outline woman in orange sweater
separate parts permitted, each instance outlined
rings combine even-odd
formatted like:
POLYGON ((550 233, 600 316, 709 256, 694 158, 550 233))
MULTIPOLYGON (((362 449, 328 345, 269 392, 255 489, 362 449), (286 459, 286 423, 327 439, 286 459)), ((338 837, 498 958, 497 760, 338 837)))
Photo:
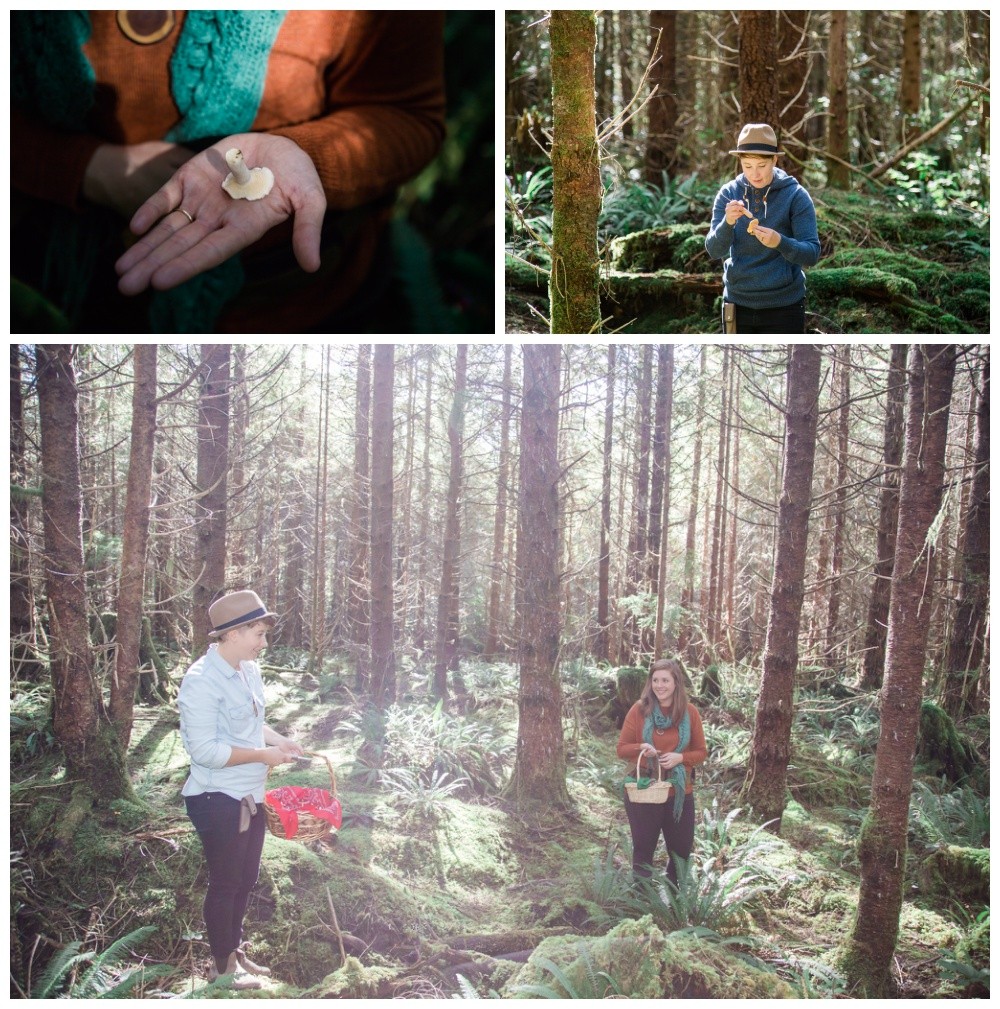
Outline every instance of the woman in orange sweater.
POLYGON ((635 876, 649 876, 661 832, 668 851, 668 878, 675 884, 678 878, 673 857, 689 859, 693 846, 695 821, 693 791, 694 768, 706 760, 707 752, 702 723, 697 709, 688 701, 683 667, 677 659, 659 659, 653 663, 639 700, 632 706, 623 723, 617 748, 618 756, 627 761, 633 774, 640 755, 653 767, 651 775, 656 776, 654 761, 658 761, 664 778, 674 786, 666 803, 631 803, 626 795, 625 804, 633 841, 633 872, 635 876))

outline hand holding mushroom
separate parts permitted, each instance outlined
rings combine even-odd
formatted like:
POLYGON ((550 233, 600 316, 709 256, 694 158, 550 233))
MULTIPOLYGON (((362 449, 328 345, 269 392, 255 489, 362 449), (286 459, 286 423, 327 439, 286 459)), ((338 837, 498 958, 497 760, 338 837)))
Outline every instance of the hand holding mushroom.
POLYGON ((327 201, 312 159, 290 139, 262 133, 235 135, 225 138, 191 159, 134 214, 130 226, 135 234, 143 236, 116 262, 121 293, 134 296, 149 287, 166 290, 222 263, 262 237, 268 230, 293 217, 292 246, 299 265, 309 273, 319 269, 320 236, 327 201), (239 178, 266 182, 265 168, 273 181, 265 194, 263 185, 252 185, 253 197, 241 192, 239 178), (227 162, 227 152, 235 150, 240 156, 227 162), (223 188, 231 174, 234 182, 223 188))

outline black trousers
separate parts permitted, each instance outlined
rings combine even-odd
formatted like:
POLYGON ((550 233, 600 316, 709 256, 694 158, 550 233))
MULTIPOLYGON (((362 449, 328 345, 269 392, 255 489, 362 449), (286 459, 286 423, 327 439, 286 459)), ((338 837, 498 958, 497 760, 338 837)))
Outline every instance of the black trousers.
POLYGON ((208 869, 209 881, 203 912, 210 948, 219 968, 223 969, 230 954, 239 948, 242 938, 242 926, 250 895, 258 877, 266 825, 262 808, 251 819, 249 830, 239 833, 240 802, 224 793, 209 792, 185 798, 187 812, 201 840, 208 869))
POLYGON ((736 334, 803 334, 805 330, 805 299, 789 305, 777 308, 757 309, 748 308, 735 304, 736 334))
POLYGON ((625 796, 625 804, 633 841, 633 876, 650 876, 655 852, 662 834, 668 853, 668 877, 673 883, 677 881, 676 867, 671 854, 688 860, 693 849, 695 820, 694 801, 692 793, 685 796, 682 813, 679 820, 674 820, 674 803, 672 795, 666 803, 633 803, 625 796))

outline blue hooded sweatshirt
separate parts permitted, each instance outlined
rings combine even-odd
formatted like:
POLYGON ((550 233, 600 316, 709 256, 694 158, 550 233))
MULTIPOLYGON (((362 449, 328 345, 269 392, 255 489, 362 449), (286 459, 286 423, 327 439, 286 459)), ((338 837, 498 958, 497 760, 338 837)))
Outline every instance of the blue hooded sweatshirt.
POLYGON ((820 254, 814 205, 808 193, 794 178, 779 168, 775 168, 771 185, 756 190, 742 174, 721 188, 715 199, 711 228, 705 240, 705 248, 712 259, 724 259, 724 299, 746 308, 760 309, 785 307, 801 301, 805 295, 805 277, 802 267, 815 265, 820 254), (777 249, 768 248, 746 231, 751 220, 742 215, 732 227, 725 220, 725 207, 732 200, 741 200, 763 227, 774 229, 782 236, 777 249))

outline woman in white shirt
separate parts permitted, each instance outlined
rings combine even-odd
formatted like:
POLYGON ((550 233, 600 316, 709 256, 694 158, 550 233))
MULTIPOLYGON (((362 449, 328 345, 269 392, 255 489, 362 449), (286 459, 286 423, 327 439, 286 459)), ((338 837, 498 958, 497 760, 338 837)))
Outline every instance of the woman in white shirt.
POLYGON ((256 660, 267 644, 267 634, 277 619, 253 591, 240 591, 221 597, 208 608, 213 628, 209 636, 217 639, 184 675, 178 697, 181 737, 191 761, 190 774, 182 790, 187 810, 202 842, 210 879, 203 912, 213 960, 208 979, 233 974, 233 988, 258 988, 262 985, 255 975, 267 975, 271 971, 249 960, 241 948, 243 921, 251 891, 257 881, 266 826, 263 811, 257 808, 263 801, 268 769, 304 754, 301 746, 266 726, 262 676, 256 660))

